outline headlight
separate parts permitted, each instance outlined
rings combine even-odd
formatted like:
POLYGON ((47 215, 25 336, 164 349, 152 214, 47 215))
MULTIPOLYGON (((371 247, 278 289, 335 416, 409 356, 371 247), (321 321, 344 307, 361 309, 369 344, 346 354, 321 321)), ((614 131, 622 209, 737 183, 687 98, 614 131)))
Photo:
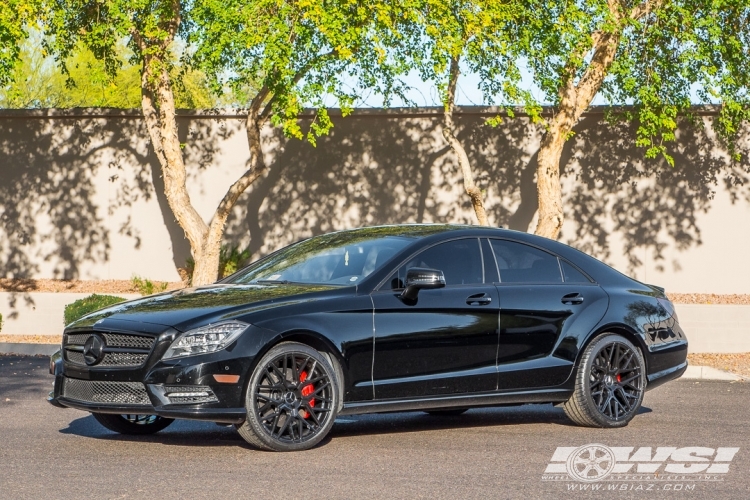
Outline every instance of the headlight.
POLYGON ((194 355, 219 351, 225 348, 229 345, 251 325, 237 321, 229 321, 206 326, 191 330, 180 335, 170 346, 164 355, 162 359, 167 359, 194 355))

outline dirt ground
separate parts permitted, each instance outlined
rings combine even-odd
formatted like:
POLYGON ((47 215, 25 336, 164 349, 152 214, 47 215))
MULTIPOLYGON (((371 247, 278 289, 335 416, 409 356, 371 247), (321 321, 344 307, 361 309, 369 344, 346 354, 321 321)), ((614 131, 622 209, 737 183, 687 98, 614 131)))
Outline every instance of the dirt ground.
MULTIPOLYGON (((0 291, 9 292, 42 292, 57 293, 61 292, 109 294, 118 293, 138 293, 131 280, 66 280, 44 279, 16 279, 0 278, 0 291)), ((169 282, 153 281, 157 289, 166 283, 169 290, 182 288, 186 285, 182 282, 169 282)))
POLYGON ((689 354, 688 358, 689 364, 697 366, 708 366, 740 375, 746 377, 750 380, 750 353, 724 353, 720 354, 712 353, 703 353, 701 354, 689 354))

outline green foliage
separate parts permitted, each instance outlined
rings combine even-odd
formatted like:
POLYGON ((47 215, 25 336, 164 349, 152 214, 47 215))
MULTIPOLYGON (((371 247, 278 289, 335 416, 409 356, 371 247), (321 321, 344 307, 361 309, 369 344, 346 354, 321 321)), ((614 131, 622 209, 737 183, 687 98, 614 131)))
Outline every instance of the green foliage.
MULTIPOLYGON (((104 62, 96 58, 92 52, 80 44, 74 48, 65 61, 66 73, 41 48, 44 38, 35 31, 31 37, 22 44, 18 63, 11 74, 8 85, 0 89, 0 108, 67 108, 78 107, 139 108, 141 104, 140 68, 127 62, 132 56, 123 42, 118 45, 117 50, 120 65, 113 76, 106 71, 104 62)), ((175 87, 175 99, 177 108, 191 109, 212 108, 221 103, 219 98, 211 92, 205 77, 198 71, 186 69, 178 63, 173 67, 172 73, 178 83, 175 87)))
POLYGON ((0 4, 0 87, 6 84, 11 77, 21 49, 22 42, 28 37, 27 24, 34 19, 39 7, 39 2, 35 0, 3 0, 0 4))
POLYGON ((622 113, 620 118, 634 121, 638 126, 635 139, 637 145, 643 147, 647 158, 662 156, 671 164, 667 144, 675 139, 678 115, 683 114, 692 119, 694 95, 703 103, 722 103, 721 114, 714 126, 735 153, 733 138, 741 122, 750 118, 750 82, 747 70, 750 65, 750 4, 745 0, 678 0, 672 1, 584 0, 535 0, 529 4, 534 13, 520 34, 519 43, 536 85, 543 91, 545 101, 558 106, 568 84, 584 82, 593 59, 595 42, 605 36, 611 37, 617 48, 600 92, 609 105, 633 104, 633 111, 622 113))
MULTIPOLYGON (((235 245, 222 245, 220 249, 219 266, 219 270, 218 275, 219 279, 223 278, 232 274, 246 265, 250 261, 251 253, 249 249, 241 250, 235 245)), ((188 278, 188 285, 192 284, 192 278, 195 267, 195 263, 194 258, 190 257, 186 259, 185 271, 188 278)))
POLYGON ((247 249, 240 251, 238 246, 232 245, 233 246, 222 245, 220 252, 220 256, 219 277, 222 278, 230 275, 234 273, 239 269, 246 265, 250 258, 251 254, 248 248, 247 249))
MULTIPOLYGON (((530 13, 527 9, 527 3, 515 0, 498 1, 494 0, 460 0, 447 2, 443 0, 421 0, 412 2, 408 17, 398 23, 395 28, 400 32, 408 35, 398 40, 400 46, 396 50, 405 50, 409 55, 409 59, 424 80, 434 82, 440 91, 443 105, 448 107, 448 87, 451 59, 458 59, 462 67, 478 75, 480 88, 486 103, 499 104, 506 107, 512 116, 512 106, 525 105, 531 110, 535 109, 533 98, 528 91, 521 88, 521 73, 518 65, 521 47, 517 42, 518 34, 530 13)), ((499 115, 486 121, 489 125, 496 126, 502 121, 499 115)))
POLYGON ((346 0, 308 0, 297 2, 283 2, 276 0, 198 0, 191 3, 190 13, 183 12, 183 21, 189 46, 196 49, 190 62, 206 74, 217 93, 229 89, 237 96, 246 95, 246 100, 237 104, 249 107, 263 122, 267 117, 287 135, 315 143, 315 138, 327 133, 333 125, 325 108, 339 106, 346 115, 358 97, 356 89, 374 91, 385 97, 387 103, 392 95, 404 96, 405 86, 395 77, 409 68, 399 52, 385 50, 400 34, 392 29, 396 20, 408 14, 409 1, 392 2, 384 0, 361 2, 346 0), (297 117, 305 105, 319 110, 307 132, 302 130, 297 117), (244 93, 248 82, 257 82, 256 92, 244 93))
POLYGON ((3 318, 1 313, 0 315, 0 333, 2 330, 3 322, 3 318))
POLYGON ((109 306, 125 301, 125 298, 114 296, 93 294, 89 296, 67 305, 64 310, 64 324, 66 325, 71 323, 90 313, 109 306))
POLYGON ((151 295, 155 293, 159 293, 165 291, 168 285, 166 282, 159 284, 158 285, 147 279, 142 278, 136 275, 131 278, 131 282, 133 286, 142 296, 151 295))

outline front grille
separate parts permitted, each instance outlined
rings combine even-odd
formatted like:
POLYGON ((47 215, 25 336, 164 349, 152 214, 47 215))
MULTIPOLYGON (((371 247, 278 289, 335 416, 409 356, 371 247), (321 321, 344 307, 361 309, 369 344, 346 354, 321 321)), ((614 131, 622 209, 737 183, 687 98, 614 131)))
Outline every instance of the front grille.
POLYGON ((63 379, 62 396, 72 400, 89 403, 116 404, 141 405, 150 405, 151 403, 143 383, 133 382, 115 382, 91 381, 67 378, 63 379))
POLYGON ((121 353, 107 353, 102 361, 96 366, 141 366, 146 360, 149 354, 125 353, 121 353))
MULTIPOLYGON (((121 334, 97 332, 104 340, 106 345, 104 350, 105 354, 102 360, 93 367, 138 367, 143 365, 146 361, 155 341, 155 337, 135 334, 121 334), (118 352, 112 352, 115 348, 118 352)), ((86 342, 95 332, 68 334, 65 340, 65 359, 71 363, 85 366, 86 362, 82 351, 86 342)))
MULTIPOLYGON (((129 348, 146 349, 150 350, 154 343, 154 338, 149 336, 103 333, 99 334, 103 336, 108 347, 129 348)), ((71 334, 67 335, 66 346, 83 346, 92 333, 82 333, 78 334, 71 334)))

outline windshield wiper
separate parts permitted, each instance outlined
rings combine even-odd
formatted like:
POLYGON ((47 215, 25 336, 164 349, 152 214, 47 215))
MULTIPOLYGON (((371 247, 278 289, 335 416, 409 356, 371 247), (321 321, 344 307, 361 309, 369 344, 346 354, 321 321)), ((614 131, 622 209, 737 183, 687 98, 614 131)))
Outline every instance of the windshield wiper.
POLYGON ((292 284, 296 282, 294 282, 287 280, 282 280, 264 279, 260 279, 255 281, 255 283, 270 284, 292 284))

